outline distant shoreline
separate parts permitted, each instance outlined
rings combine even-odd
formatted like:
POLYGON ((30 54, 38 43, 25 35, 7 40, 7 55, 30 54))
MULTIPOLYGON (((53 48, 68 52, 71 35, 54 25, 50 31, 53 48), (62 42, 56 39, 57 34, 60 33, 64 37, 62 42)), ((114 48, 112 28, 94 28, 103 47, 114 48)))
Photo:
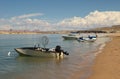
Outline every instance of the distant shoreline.
POLYGON ((69 31, 41 31, 37 32, 29 31, 0 31, 0 34, 67 34, 71 32, 69 31))
POLYGON ((86 30, 65 30, 51 31, 44 31, 36 30, 32 31, 26 30, 11 30, 13 29, 7 30, 0 30, 0 34, 68 34, 72 32, 81 33, 120 33, 120 25, 117 26, 107 27, 98 28, 86 30))
POLYGON ((79 30, 72 30, 74 31, 70 30, 71 31, 67 30, 69 31, 41 31, 37 32, 31 31, 0 31, 0 34, 68 34, 72 32, 81 33, 109 33, 111 32, 104 31, 100 30, 102 31, 97 30, 99 31, 95 30, 83 30, 77 31, 79 30))

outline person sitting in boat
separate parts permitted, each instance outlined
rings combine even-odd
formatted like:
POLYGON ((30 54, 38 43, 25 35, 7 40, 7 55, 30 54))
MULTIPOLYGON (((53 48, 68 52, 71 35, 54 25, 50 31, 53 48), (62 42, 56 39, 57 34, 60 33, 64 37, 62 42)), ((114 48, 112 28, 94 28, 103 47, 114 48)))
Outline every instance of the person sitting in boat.
POLYGON ((97 38, 97 34, 94 36, 92 36, 88 35, 89 40, 90 39, 97 38))
POLYGON ((83 36, 79 38, 79 39, 83 40, 83 36))
POLYGON ((94 38, 92 36, 88 35, 88 38, 90 39, 94 38))

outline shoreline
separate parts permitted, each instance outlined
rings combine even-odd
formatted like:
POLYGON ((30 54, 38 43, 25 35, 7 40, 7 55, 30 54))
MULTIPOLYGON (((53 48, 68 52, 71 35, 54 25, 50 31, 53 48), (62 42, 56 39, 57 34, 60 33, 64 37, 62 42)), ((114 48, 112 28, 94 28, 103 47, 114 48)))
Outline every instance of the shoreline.
POLYGON ((120 67, 119 69, 120 65, 120 42, 119 44, 120 40, 120 33, 113 33, 115 34, 111 34, 107 35, 111 38, 113 38, 108 42, 107 42, 105 46, 101 51, 96 57, 94 61, 94 64, 92 66, 92 74, 87 78, 90 79, 120 79, 120 67))

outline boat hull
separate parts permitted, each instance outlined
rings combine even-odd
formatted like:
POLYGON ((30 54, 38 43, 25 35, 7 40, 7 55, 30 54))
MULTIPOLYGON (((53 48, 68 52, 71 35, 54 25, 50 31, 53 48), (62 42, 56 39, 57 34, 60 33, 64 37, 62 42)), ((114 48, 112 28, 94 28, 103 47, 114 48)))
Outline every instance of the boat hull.
POLYGON ((80 39, 79 37, 78 41, 83 42, 85 41, 92 42, 96 41, 97 38, 90 38, 92 39, 88 38, 84 38, 80 39))
POLYGON ((70 36, 61 36, 65 39, 63 40, 74 40, 78 39, 78 37, 70 36))
POLYGON ((31 47, 27 48, 28 47, 24 48, 15 48, 15 49, 18 54, 24 56, 22 55, 27 56, 33 56, 46 57, 63 57, 64 56, 62 52, 60 53, 62 54, 52 51, 43 51, 32 48, 34 47, 29 48, 31 47))

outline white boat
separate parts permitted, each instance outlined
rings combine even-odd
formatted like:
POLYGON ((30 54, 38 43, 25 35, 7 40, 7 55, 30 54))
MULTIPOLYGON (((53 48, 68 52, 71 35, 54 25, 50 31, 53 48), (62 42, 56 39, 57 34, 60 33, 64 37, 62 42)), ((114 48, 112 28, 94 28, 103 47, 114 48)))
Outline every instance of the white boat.
POLYGON ((46 57, 63 57, 65 55, 69 55, 69 53, 65 52, 63 50, 62 51, 60 46, 56 46, 56 48, 55 49, 51 48, 53 49, 46 48, 36 47, 25 47, 19 48, 15 48, 15 50, 19 55, 32 56, 46 57))
POLYGON ((77 40, 81 42, 88 41, 88 42, 92 42, 96 41, 97 37, 98 36, 90 36, 86 37, 79 37, 77 40))
POLYGON ((78 39, 80 36, 80 34, 76 33, 71 33, 67 35, 63 35, 62 37, 66 40, 71 40, 78 39))

